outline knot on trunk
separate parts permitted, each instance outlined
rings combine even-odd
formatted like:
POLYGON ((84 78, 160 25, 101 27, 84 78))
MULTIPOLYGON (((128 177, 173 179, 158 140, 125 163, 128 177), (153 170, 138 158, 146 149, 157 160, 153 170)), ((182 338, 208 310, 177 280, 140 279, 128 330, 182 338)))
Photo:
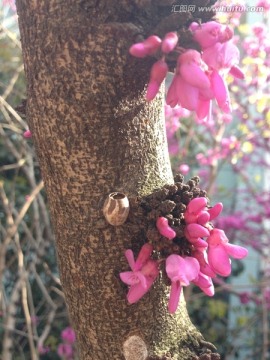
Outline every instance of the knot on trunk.
POLYGON ((136 335, 132 335, 124 342, 123 347, 123 351, 125 359, 126 360, 145 360, 147 359, 148 353, 146 345, 144 341, 140 337, 136 335))

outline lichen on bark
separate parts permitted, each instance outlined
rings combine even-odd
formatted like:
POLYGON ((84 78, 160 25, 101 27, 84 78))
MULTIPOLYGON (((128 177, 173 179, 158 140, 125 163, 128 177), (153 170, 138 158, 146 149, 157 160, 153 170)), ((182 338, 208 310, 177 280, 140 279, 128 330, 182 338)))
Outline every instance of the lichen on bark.
MULTIPOLYGON (((165 134, 163 106, 164 88, 154 101, 148 104, 144 98, 150 67, 155 59, 137 60, 128 55, 128 47, 138 38, 148 36, 155 27, 162 34, 167 25, 162 19, 170 14, 170 7, 159 7, 155 1, 103 0, 69 0, 62 2, 55 0, 17 0, 17 5, 27 85, 27 116, 45 184, 55 234, 60 276, 72 324, 76 331, 81 360, 124 359, 123 343, 132 335, 139 336, 146 345, 149 359, 168 353, 175 359, 191 359, 191 356, 200 354, 202 337, 191 323, 187 315, 184 300, 175 316, 169 315, 167 311, 167 288, 158 280, 153 289, 138 304, 128 305, 125 298, 126 287, 119 281, 119 273, 127 267, 124 257, 124 250, 131 247, 136 252, 145 241, 142 237, 138 218, 132 217, 132 209, 128 220, 123 226, 114 227, 104 222, 102 207, 105 197, 113 191, 122 192, 135 201, 137 196, 150 194, 153 190, 173 181, 170 165, 165 134)), ((198 13, 185 15, 179 14, 179 30, 187 35, 185 27, 198 13)))

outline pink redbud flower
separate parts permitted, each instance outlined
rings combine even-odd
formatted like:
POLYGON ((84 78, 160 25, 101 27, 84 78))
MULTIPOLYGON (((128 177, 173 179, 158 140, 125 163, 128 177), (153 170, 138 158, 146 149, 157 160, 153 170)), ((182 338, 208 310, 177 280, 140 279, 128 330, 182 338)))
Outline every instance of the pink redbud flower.
POLYGON ((167 54, 174 50, 178 42, 178 35, 174 32, 171 32, 167 33, 162 41, 161 48, 162 52, 167 54))
POLYGON ((216 218, 221 212, 223 207, 222 203, 218 203, 214 206, 212 208, 208 208, 207 205, 207 201, 205 197, 197 197, 199 198, 195 198, 190 201, 184 214, 185 220, 187 224, 198 223, 196 224, 204 225, 209 221, 210 221, 216 218))
POLYGON ((126 284, 130 286, 129 293, 128 291, 127 299, 130 304, 137 302, 140 298, 146 294, 159 274, 158 263, 150 258, 153 250, 153 246, 148 243, 143 245, 139 253, 137 260, 135 262, 133 253, 131 249, 125 251, 125 255, 130 267, 132 271, 122 272, 120 273, 120 277, 122 281, 126 284))
POLYGON ((198 42, 203 50, 213 46, 214 45, 219 42, 223 43, 224 42, 230 40, 233 36, 233 30, 227 26, 221 24, 214 21, 211 21, 200 25, 200 24, 196 23, 192 23, 189 28, 193 32, 193 36, 194 40, 198 42))
POLYGON ((191 200, 188 204, 185 212, 184 215, 186 223, 196 223, 197 221, 198 216, 202 213, 201 212, 205 210, 207 205, 207 199, 204 197, 199 197, 191 200))
POLYGON ((169 220, 164 217, 159 217, 156 222, 156 226, 161 235, 171 240, 176 237, 176 234, 174 230, 169 226, 168 221, 169 220))
POLYGON ((233 65, 230 69, 229 72, 232 76, 239 79, 243 79, 245 78, 245 74, 243 72, 237 65, 233 65))
POLYGON ((200 267, 200 272, 212 278, 216 276, 216 274, 211 268, 208 263, 206 251, 201 251, 197 249, 192 252, 192 256, 196 258, 198 260, 200 267))
POLYGON ((204 71, 200 68, 201 62, 201 56, 199 52, 195 50, 188 50, 182 54, 178 58, 178 62, 179 72, 184 80, 189 84, 198 88, 206 89, 210 87, 210 82, 204 71))
POLYGON ((24 138, 31 138, 32 136, 32 134, 30 130, 28 130, 24 132, 23 135, 24 138))
POLYGON ((144 42, 144 44, 146 48, 148 51, 148 55, 152 55, 153 54, 160 48, 162 40, 161 42, 161 40, 158 36, 154 35, 150 35, 144 42))
POLYGON ((137 43, 132 45, 129 50, 130 54, 136 57, 141 58, 145 57, 146 56, 154 54, 160 47, 161 45, 161 39, 157 36, 153 35, 149 37, 144 41, 139 43, 137 43))
POLYGON ((57 350, 57 354, 61 357, 65 359, 69 359, 72 358, 73 354, 73 349, 72 345, 64 343, 60 343, 58 346, 57 350))
POLYGON ((197 110, 198 106, 199 98, 202 94, 207 94, 209 98, 213 98, 214 94, 211 94, 210 87, 210 81, 208 77, 205 72, 201 68, 201 57, 200 53, 195 50, 188 50, 179 56, 178 59, 177 71, 170 86, 168 91, 166 100, 167 104, 173 107, 177 105, 181 105, 184 108, 192 111, 197 110))
POLYGON ((163 60, 159 60, 153 64, 152 69, 151 67, 150 79, 147 90, 146 96, 146 100, 149 101, 153 100, 158 92, 161 84, 165 78, 167 74, 168 70, 168 66, 166 62, 163 60))
POLYGON ((210 277, 206 275, 201 272, 199 272, 198 276, 195 280, 191 281, 202 290, 205 294, 209 296, 213 296, 215 292, 214 291, 214 286, 211 277, 210 277))
POLYGON ((166 272, 171 281, 171 288, 169 301, 168 308, 170 313, 174 313, 176 310, 179 302, 182 286, 189 286, 190 282, 198 278, 199 270, 199 263, 195 258, 191 257, 186 257, 184 258, 178 255, 172 254, 166 260, 166 272))
POLYGON ((189 166, 186 164, 181 164, 179 168, 180 172, 184 175, 186 175, 190 170, 189 166))
POLYGON ((210 208, 207 210, 210 216, 210 221, 214 219, 219 216, 220 212, 221 213, 223 209, 223 205, 222 203, 218 203, 216 204, 211 208, 210 208))
POLYGON ((72 344, 75 342, 76 338, 74 330, 70 327, 66 327, 61 333, 61 337, 63 341, 67 343, 72 344))
POLYGON ((222 44, 218 43, 213 46, 208 48, 203 52, 202 57, 203 61, 210 67, 208 68, 219 71, 221 70, 225 70, 229 71, 230 68, 238 64, 240 55, 239 51, 232 41, 230 41, 222 44))
POLYGON ((210 235, 208 230, 204 227, 198 224, 194 223, 190 224, 189 223, 186 227, 185 232, 186 235, 189 239, 201 237, 207 237, 210 235))
POLYGON ((237 245, 229 244, 229 241, 225 234, 223 230, 218 229, 214 229, 210 231, 210 235, 207 240, 208 244, 208 261, 210 266, 216 274, 223 276, 229 276, 231 272, 231 264, 229 256, 237 259, 241 259, 247 256, 248 250, 245 248, 237 245))
POLYGON ((209 231, 204 227, 198 224, 194 223, 191 224, 188 224, 185 229, 185 236, 189 241, 191 243, 198 249, 204 250, 208 246, 206 241, 200 238, 209 236, 209 231))
POLYGON ((250 293, 246 292, 243 292, 239 294, 239 298, 241 303, 244 304, 245 304, 249 303, 251 299, 250 297, 250 293))
POLYGON ((230 97, 227 85, 223 77, 215 70, 213 70, 210 76, 211 84, 212 89, 214 93, 214 96, 217 102, 220 109, 226 113, 230 113, 231 111, 231 106, 230 97))

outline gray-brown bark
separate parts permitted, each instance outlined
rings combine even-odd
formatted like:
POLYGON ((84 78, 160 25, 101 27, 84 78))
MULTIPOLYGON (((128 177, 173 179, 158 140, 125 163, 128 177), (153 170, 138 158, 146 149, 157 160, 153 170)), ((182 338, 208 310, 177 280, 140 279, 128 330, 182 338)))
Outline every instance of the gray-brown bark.
POLYGON ((128 269, 124 256, 124 249, 133 248, 136 252, 145 241, 141 235, 140 218, 135 217, 132 206, 130 217, 123 226, 114 227, 104 222, 102 207, 106 195, 114 190, 126 193, 134 205, 136 196, 150 193, 156 188, 173 181, 165 137, 162 93, 155 102, 147 103, 144 99, 145 86, 152 60, 134 60, 128 54, 128 48, 135 40, 160 22, 159 8, 146 1, 17 0, 18 13, 28 90, 27 113, 48 196, 55 233, 60 275, 72 323, 76 330, 81 360, 118 359, 136 360, 145 359, 143 350, 139 356, 140 342, 129 336, 138 335, 146 345, 149 357, 170 353, 178 359, 189 359, 199 353, 201 337, 189 320, 183 299, 178 313, 172 317, 167 311, 166 297, 167 289, 158 280, 153 289, 138 304, 128 305, 125 297, 127 289, 119 280, 119 272, 128 269), (141 20, 141 28, 135 25, 141 20), (127 339, 134 340, 131 346, 127 339))

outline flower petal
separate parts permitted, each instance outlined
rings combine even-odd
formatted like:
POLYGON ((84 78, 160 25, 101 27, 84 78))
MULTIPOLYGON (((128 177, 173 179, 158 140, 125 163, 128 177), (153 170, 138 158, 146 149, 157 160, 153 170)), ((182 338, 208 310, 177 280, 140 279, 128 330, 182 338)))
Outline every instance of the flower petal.
POLYGON ((177 79, 177 75, 175 75, 168 90, 166 98, 166 103, 172 107, 172 108, 176 106, 178 102, 178 98, 176 86, 177 79))
POLYGON ((199 215, 197 219, 197 223, 201 225, 205 225, 210 219, 210 215, 209 215, 208 211, 201 211, 201 213, 199 215))
POLYGON ((130 304, 136 303, 139 300, 147 293, 155 280, 155 278, 147 277, 145 277, 146 281, 146 287, 145 287, 140 283, 136 284, 131 286, 127 295, 127 299, 130 304))
POLYGON ((227 113, 231 112, 230 98, 228 89, 226 84, 222 76, 221 77, 217 71, 213 71, 211 75, 211 80, 212 88, 214 92, 216 100, 220 109, 227 113))
POLYGON ((195 246, 196 249, 203 251, 208 247, 208 243, 204 240, 200 238, 195 239, 193 242, 193 239, 189 241, 195 246))
POLYGON ((194 223, 190 224, 189 224, 186 226, 185 235, 189 238, 187 239, 192 238, 206 237, 210 235, 208 230, 204 227, 198 224, 194 223))
POLYGON ((235 65, 231 67, 230 71, 229 71, 231 75, 235 77, 240 79, 244 79, 245 77, 245 75, 241 69, 236 65, 235 65))
POLYGON ((199 198, 195 198, 190 201, 187 207, 188 212, 197 213, 198 213, 206 207, 207 203, 207 199, 204 197, 197 197, 199 198))
POLYGON ((131 269, 134 270, 135 266, 135 261, 133 251, 130 249, 129 249, 125 251, 125 256, 131 269))
POLYGON ((136 271, 141 270, 144 264, 149 260, 153 250, 153 246, 151 244, 147 243, 143 245, 139 253, 133 270, 136 271))
POLYGON ((152 82, 151 80, 148 84, 146 96, 146 100, 149 101, 153 100, 157 94, 159 90, 161 83, 158 82, 154 80, 152 82))
POLYGON ((191 111, 196 110, 198 105, 199 90, 195 87, 186 82, 184 79, 179 76, 177 76, 176 85, 177 94, 178 98, 178 102, 182 107, 191 111))
POLYGON ((181 288, 182 289, 179 281, 175 281, 177 282, 172 282, 171 287, 169 301, 168 305, 168 309, 170 313, 175 313, 176 309, 177 309, 180 297, 181 292, 181 288))
POLYGON ((191 281, 197 278, 200 268, 200 266, 198 260, 192 257, 186 257, 184 258, 185 262, 185 268, 186 278, 190 281, 191 281))
POLYGON ((200 288, 203 292, 209 296, 213 296, 214 294, 214 288, 213 283, 211 278, 201 273, 199 273, 198 278, 192 282, 197 286, 200 287, 200 288))
POLYGON ((133 285, 139 282, 139 280, 134 274, 134 272, 130 271, 126 272, 121 272, 119 275, 122 281, 123 282, 128 285, 133 285))
POLYGON ((178 255, 175 254, 169 255, 166 260, 166 272, 171 281, 178 281, 181 275, 181 267, 184 268, 184 259, 178 255))
POLYGON ((211 230, 210 235, 207 239, 209 246, 210 247, 222 244, 227 244, 229 241, 227 237, 226 236, 225 232, 223 230, 214 228, 215 229, 211 230))
POLYGON ((210 111, 210 100, 202 100, 199 96, 197 111, 196 109, 196 114, 199 120, 201 120, 205 119, 208 115, 210 111))
POLYGON ((210 82, 207 76, 204 72, 198 65, 190 63, 184 63, 186 64, 181 64, 180 67, 179 71, 183 79, 189 84, 197 88, 206 88, 204 89, 210 88, 210 82))
POLYGON ((158 229, 161 235, 169 239, 170 240, 174 239, 176 236, 176 234, 174 230, 170 227, 168 223, 168 219, 164 217, 159 217, 156 222, 157 229, 158 229))
POLYGON ((195 250, 192 254, 198 260, 200 267, 200 272, 212 278, 216 276, 215 272, 212 270, 207 261, 206 255, 206 251, 195 250))
POLYGON ((208 249, 208 259, 210 267, 214 270, 214 272, 222 276, 229 276, 231 272, 231 265, 229 257, 223 245, 216 245, 218 246, 210 247, 208 249))
POLYGON ((245 248, 240 246, 227 243, 227 244, 224 245, 225 249, 227 253, 227 254, 236 259, 240 259, 245 258, 248 254, 248 250, 245 248))
POLYGON ((213 207, 208 209, 208 212, 210 216, 210 220, 214 219, 214 218, 218 217, 221 212, 223 208, 223 204, 222 203, 218 203, 213 206, 213 207))
POLYGON ((162 42, 161 47, 162 52, 167 54, 168 53, 172 51, 176 46, 178 42, 178 36, 176 32, 170 32, 166 34, 162 42))

